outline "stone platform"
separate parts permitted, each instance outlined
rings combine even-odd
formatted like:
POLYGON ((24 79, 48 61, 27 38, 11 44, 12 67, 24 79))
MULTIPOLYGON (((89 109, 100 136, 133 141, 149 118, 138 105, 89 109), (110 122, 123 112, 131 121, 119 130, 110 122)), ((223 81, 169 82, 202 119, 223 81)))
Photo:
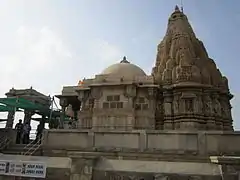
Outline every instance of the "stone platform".
POLYGON ((240 145, 237 143, 240 139, 240 132, 224 132, 220 131, 208 132, 201 131, 197 132, 167 131, 154 131, 144 130, 122 131, 112 131, 72 130, 46 130, 44 136, 43 148, 45 156, 64 156, 72 158, 72 168, 71 175, 75 180, 82 179, 132 179, 169 179, 173 180, 178 179, 186 179, 221 180, 223 176, 229 180, 235 180, 238 176, 238 164, 233 162, 231 155, 237 156, 240 152, 240 145), (219 164, 219 161, 213 161, 214 157, 210 158, 211 155, 223 157, 221 155, 229 156, 228 164, 223 162, 219 164))

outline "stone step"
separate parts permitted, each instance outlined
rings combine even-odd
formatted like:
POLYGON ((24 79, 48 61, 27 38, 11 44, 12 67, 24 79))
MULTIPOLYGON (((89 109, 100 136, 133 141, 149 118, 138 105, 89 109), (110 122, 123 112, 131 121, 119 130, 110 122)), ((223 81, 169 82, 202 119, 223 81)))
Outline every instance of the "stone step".
MULTIPOLYGON (((3 150, 2 153, 5 154, 18 155, 20 155, 24 152, 28 152, 26 151, 20 151, 12 149, 6 149, 8 150, 3 150)), ((41 149, 39 149, 35 152, 34 153, 33 155, 39 155, 40 157, 41 153, 41 149)), ((31 151, 30 151, 31 153, 33 152, 31 151)))
POLYGON ((1 152, 4 154, 17 155, 21 155, 21 152, 12 150, 5 150, 1 152))
POLYGON ((12 145, 14 146, 11 146, 7 149, 11 149, 22 150, 26 149, 26 150, 34 148, 37 148, 39 146, 37 145, 32 146, 24 147, 26 146, 20 147, 22 146, 18 146, 12 145))
MULTIPOLYGON (((25 147, 28 145, 24 144, 15 144, 10 146, 6 149, 2 150, 2 153, 7 154, 13 154, 17 155, 28 152, 32 153, 35 149, 36 147, 37 149, 39 145, 38 144, 27 146, 29 147, 25 147)), ((41 155, 41 148, 37 150, 33 155, 41 155)))

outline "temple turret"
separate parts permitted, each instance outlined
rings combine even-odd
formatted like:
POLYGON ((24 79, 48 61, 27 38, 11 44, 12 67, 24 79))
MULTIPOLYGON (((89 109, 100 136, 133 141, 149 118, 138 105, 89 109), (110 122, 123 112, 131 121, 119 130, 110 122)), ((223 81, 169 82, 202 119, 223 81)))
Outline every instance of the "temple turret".
POLYGON ((232 121, 230 100, 232 96, 229 92, 228 82, 227 78, 223 76, 212 59, 210 59, 203 44, 196 36, 190 24, 186 15, 176 6, 175 10, 169 18, 166 34, 162 41, 158 46, 156 62, 152 72, 156 83, 163 87, 164 110, 163 127, 166 129, 206 129, 210 130, 214 129, 223 130, 232 130, 232 121))

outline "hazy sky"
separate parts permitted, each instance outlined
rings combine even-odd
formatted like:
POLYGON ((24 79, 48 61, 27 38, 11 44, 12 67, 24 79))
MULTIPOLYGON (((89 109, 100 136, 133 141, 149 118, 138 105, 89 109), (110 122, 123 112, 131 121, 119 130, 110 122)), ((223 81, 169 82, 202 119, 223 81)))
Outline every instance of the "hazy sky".
MULTIPOLYGON (((0 88, 0 95, 3 96, 11 87, 20 88, 28 88, 31 86, 37 90, 46 94, 56 95, 60 93, 63 85, 75 85, 81 79, 85 77, 87 78, 99 73, 110 64, 118 62, 125 54, 129 61, 140 66, 149 74, 155 61, 157 44, 158 45, 165 33, 168 18, 177 3, 178 5, 181 0, 0 0, 0 21, 1 25, 0 42, 0 57, 1 61, 0 72, 1 81, 0 88)), ((233 115, 235 122, 235 128, 240 129, 240 113, 239 109, 240 105, 239 64, 239 54, 240 50, 239 46, 240 38, 239 34, 240 24, 240 0, 234 0, 229 1, 223 0, 183 0, 184 4, 184 10, 188 17, 198 37, 204 42, 209 54, 214 60, 224 75, 228 76, 231 91, 236 97, 232 100, 233 110, 233 115)))

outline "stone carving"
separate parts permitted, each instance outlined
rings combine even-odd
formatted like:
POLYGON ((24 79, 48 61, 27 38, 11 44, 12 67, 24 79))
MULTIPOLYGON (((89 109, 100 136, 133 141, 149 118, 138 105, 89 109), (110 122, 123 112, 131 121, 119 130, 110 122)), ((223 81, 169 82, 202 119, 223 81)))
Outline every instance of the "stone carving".
POLYGON ((173 104, 174 114, 178 114, 179 112, 179 99, 177 98, 175 98, 173 102, 173 104))
POLYGON ((193 102, 194 100, 190 98, 189 99, 185 99, 185 112, 190 112, 191 114, 194 110, 194 106, 193 102))
POLYGON ((203 111, 203 105, 202 98, 199 96, 198 95, 197 102, 197 107, 198 113, 202 113, 203 111))
POLYGON ((171 115, 172 114, 171 111, 171 103, 167 102, 165 102, 164 105, 164 111, 165 115, 171 115))
POLYGON ((159 174, 161 175, 156 175, 154 178, 154 180, 170 180, 169 176, 165 175, 163 175, 159 174))
POLYGON ((212 108, 212 102, 211 98, 207 95, 204 100, 204 110, 206 114, 212 114, 212 110, 213 106, 212 108))
POLYGON ((213 106, 213 110, 215 114, 216 115, 221 116, 221 105, 217 98, 215 98, 213 102, 214 103, 213 106))

